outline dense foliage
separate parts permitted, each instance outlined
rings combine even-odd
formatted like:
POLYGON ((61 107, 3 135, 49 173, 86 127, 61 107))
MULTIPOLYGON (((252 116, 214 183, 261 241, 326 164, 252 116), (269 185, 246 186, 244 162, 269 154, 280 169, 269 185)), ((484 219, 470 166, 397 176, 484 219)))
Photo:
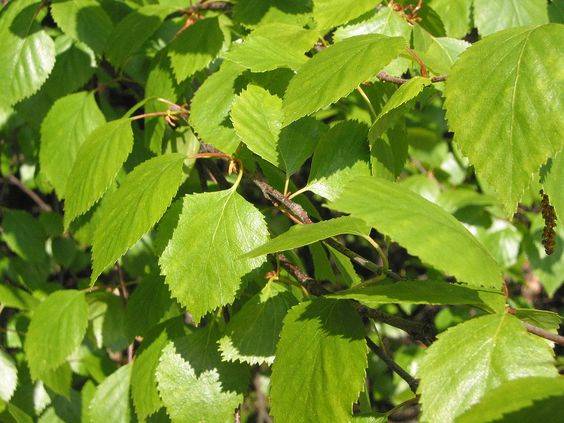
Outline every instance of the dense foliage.
POLYGON ((3 0, 0 12, 0 168, 1 172, 0 313, 0 422, 304 422, 390 421, 463 422, 557 422, 564 416, 563 337, 558 335, 564 278, 564 89, 564 2, 560 0, 231 0, 3 0))

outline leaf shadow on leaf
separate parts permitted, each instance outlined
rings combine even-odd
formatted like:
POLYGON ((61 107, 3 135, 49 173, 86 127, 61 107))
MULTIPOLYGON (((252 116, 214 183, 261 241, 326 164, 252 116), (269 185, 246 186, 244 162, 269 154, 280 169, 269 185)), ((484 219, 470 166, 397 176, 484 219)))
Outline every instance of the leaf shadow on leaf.
POLYGON ((21 10, 14 18, 9 28, 11 33, 23 39, 33 34, 42 30, 42 27, 35 22, 35 18, 37 13, 40 6, 38 2, 30 5, 21 10))
POLYGON ((266 15, 271 13, 280 14, 288 14, 295 15, 304 14, 312 12, 313 8, 311 0, 243 0, 236 3, 233 11, 235 19, 246 25, 258 25, 266 15))
POLYGON ((82 41, 97 52, 101 52, 105 47, 106 42, 111 33, 113 27, 111 23, 110 17, 101 5, 91 5, 80 8, 76 16, 75 26, 77 30, 78 39, 82 41), (106 24, 107 22, 107 26, 101 26, 102 22, 106 24))

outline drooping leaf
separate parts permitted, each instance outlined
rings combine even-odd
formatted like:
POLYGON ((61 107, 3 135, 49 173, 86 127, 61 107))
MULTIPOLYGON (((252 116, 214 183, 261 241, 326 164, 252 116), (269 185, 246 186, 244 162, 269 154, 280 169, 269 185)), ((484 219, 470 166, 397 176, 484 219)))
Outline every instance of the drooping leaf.
POLYGON ((406 47, 406 41, 399 37, 389 37, 373 34, 367 34, 350 38, 331 46, 317 54, 302 66, 290 82, 284 98, 284 127, 298 119, 333 103, 348 94, 360 84, 374 76, 381 70, 406 47))
POLYGON ((190 123, 203 141, 212 145, 225 153, 230 154, 235 151, 240 141, 234 130, 225 123, 235 97, 235 81, 244 70, 242 66, 226 60, 217 72, 208 77, 196 93, 191 103, 190 123))
POLYGON ((212 60, 217 56, 223 43, 223 34, 220 28, 218 17, 200 20, 183 31, 170 45, 168 53, 177 82, 181 82, 192 75, 196 72, 207 67, 212 60))
POLYGON ((11 356, 7 353, 0 349, 0 373, 2 376, 0 380, 0 399, 5 402, 9 402, 16 389, 17 384, 18 380, 18 375, 17 368, 11 356))
POLYGON ((276 166, 279 166, 280 160, 278 149, 278 140, 281 130, 283 114, 282 113, 282 100, 278 97, 269 93, 268 91, 256 85, 251 84, 235 99, 231 111, 231 119, 236 133, 249 149, 264 159, 276 166))
POLYGON ((163 405, 157 389, 156 371, 162 351, 167 344, 174 339, 178 338, 184 334, 182 321, 179 319, 173 319, 163 323, 155 327, 144 337, 143 341, 136 352, 131 372, 131 394, 136 413, 140 420, 144 421, 148 416, 152 415, 160 409, 163 405))
POLYGON ((375 8, 375 2, 372 0, 313 0, 313 12, 314 18, 320 29, 324 29, 326 30, 347 22, 375 8))
POLYGON ((0 285, 0 306, 5 307, 12 308, 22 310, 31 310, 40 303, 38 300, 25 291, 21 289, 11 285, 4 283, 0 285))
POLYGON ((319 37, 317 31, 305 29, 301 26, 278 23, 273 23, 260 26, 245 38, 243 44, 235 44, 225 56, 229 60, 239 64, 254 72, 263 72, 283 67, 287 67, 295 70, 308 60, 304 53, 308 51, 319 37))
POLYGON ((65 290, 53 293, 35 309, 26 337, 24 349, 32 377, 41 378, 44 373, 55 369, 65 362, 68 356, 78 348, 86 332, 88 321, 88 306, 85 300, 84 292, 73 290, 65 290))
POLYGON ((40 162, 42 171, 50 181, 61 198, 65 198, 65 188, 80 147, 93 130, 105 123, 104 117, 97 105, 93 93, 79 92, 62 98, 56 101, 43 121, 41 128, 41 137, 40 162))
POLYGON ((319 299, 303 302, 293 307, 286 316, 277 348, 271 379, 271 414, 278 421, 349 421, 352 416, 352 405, 363 388, 367 358, 367 351, 362 323, 350 302, 324 299, 319 299))
POLYGON ((35 20, 38 9, 43 6, 39 0, 21 0, 9 4, 6 11, 2 15, 0 19, 0 37, 2 44, 0 51, 0 99, 3 105, 12 105, 35 93, 46 81, 55 63, 55 48, 53 40, 49 36, 35 20))
POLYGON ((369 234, 370 228, 360 219, 348 216, 322 221, 317 223, 300 225, 294 225, 287 231, 275 238, 245 254, 245 257, 256 257, 276 252, 289 250, 312 244, 316 242, 342 234, 352 234, 361 236, 365 236, 369 234))
POLYGON ((230 304, 234 299, 243 276, 264 263, 264 258, 239 258, 242 254, 266 242, 268 234, 264 218, 258 210, 232 189, 222 191, 188 195, 184 199, 183 209, 179 222, 167 247, 159 260, 162 272, 173 296, 191 313, 196 323, 207 313, 222 305, 230 304))
POLYGON ((429 79, 421 77, 414 77, 400 87, 389 99, 376 118, 369 132, 369 139, 373 142, 377 139, 404 114, 406 110, 417 96, 422 92, 424 88, 432 83, 429 79))
POLYGON ((314 153, 310 172, 306 188, 311 191, 328 199, 335 199, 341 192, 349 180, 357 176, 370 175, 368 143, 366 139, 367 133, 367 126, 354 121, 343 121, 333 126, 319 142, 314 153))
POLYGON ((135 168, 124 180, 121 186, 115 191, 110 194, 99 210, 101 216, 95 232, 93 246, 93 271, 90 282, 95 283, 98 276, 118 259, 147 232, 153 227, 162 216, 170 204, 184 178, 183 167, 184 155, 180 153, 170 153, 150 159, 135 168))
POLYGON ((123 118, 103 124, 92 131, 79 148, 73 165, 67 178, 65 193, 65 212, 64 219, 66 229, 72 221, 89 210, 103 195, 113 182, 117 174, 131 151, 133 143, 133 134, 131 128, 130 119, 123 118))
POLYGON ((107 58, 112 64, 118 68, 123 68, 134 53, 149 39, 162 23, 165 17, 170 13, 174 11, 174 8, 158 4, 151 4, 142 7, 131 12, 114 27, 106 42, 105 54, 107 58))
POLYGON ((354 299, 369 307, 375 308, 382 304, 437 304, 442 305, 447 304, 454 305, 458 304, 475 305, 495 311, 503 311, 505 300, 501 292, 491 291, 480 289, 473 289, 459 285, 436 280, 403 280, 398 282, 390 281, 380 281, 371 283, 361 284, 344 291, 329 295, 330 298, 349 299, 354 299))
POLYGON ((564 61, 561 48, 564 43, 564 27, 554 24, 540 26, 510 29, 488 37, 469 48, 453 66, 446 84, 446 106, 448 122, 455 133, 455 140, 473 165, 478 176, 494 189, 508 215, 512 214, 534 174, 547 159, 561 149, 564 144, 564 134, 562 119, 554 118, 562 108, 563 94, 557 87, 562 84, 563 76, 556 70, 564 67, 564 61), (501 59, 496 61, 487 60, 493 53, 501 59), (498 69, 506 69, 502 74, 498 69))
POLYGON ((28 213, 22 210, 13 210, 3 209, 2 230, 1 236, 3 240, 13 252, 23 259, 32 263, 45 263, 47 259, 47 255, 45 251, 45 243, 47 240, 47 236, 41 224, 28 213))
POLYGON ((532 0, 516 2, 512 0, 496 0, 492 1, 484 0, 474 0, 474 16, 475 24, 480 34, 484 36, 506 29, 523 26, 532 25, 539 25, 548 23, 547 5, 545 1, 541 0, 532 0))
POLYGON ((387 235, 426 262, 447 274, 454 275, 461 282, 477 287, 499 289, 501 285, 501 270, 495 260, 471 233, 457 220, 438 206, 428 201, 399 184, 375 177, 357 177, 350 181, 339 198, 331 203, 330 207, 362 219, 377 230, 387 235))
POLYGON ((89 406, 90 423, 106 423, 110 422, 123 423, 129 423, 131 418, 131 414, 129 395, 132 364, 128 364, 121 367, 110 375, 98 386, 89 406))
POLYGON ((285 171, 288 177, 297 172, 308 158, 312 155, 320 139, 327 132, 327 126, 322 122, 310 117, 305 117, 283 128, 280 133, 278 141, 278 151, 280 159, 280 165, 285 171))
POLYGON ((217 325, 213 324, 203 329, 197 330, 186 336, 171 342, 164 348, 156 373, 159 393, 170 417, 173 422, 194 423, 205 421, 216 422, 227 422, 232 420, 236 409, 243 400, 243 393, 247 386, 249 376, 249 372, 247 367, 237 363, 230 363, 222 361, 216 345, 220 335, 217 325))
POLYGON ((54 0, 51 5, 51 13, 56 23, 63 32, 78 41, 83 42, 94 50, 98 55, 102 53, 113 28, 113 24, 110 18, 99 2, 94 0, 54 0))
POLYGON ((549 344, 543 339, 527 333, 520 320, 510 314, 494 314, 476 318, 460 324, 438 336, 438 340, 427 350, 419 371, 422 412, 422 419, 428 421, 452 422, 459 415, 476 403, 487 392, 510 380, 528 377, 556 377, 557 371, 553 364, 553 355, 549 344))
POLYGON ((271 365, 274 360, 276 347, 284 318, 289 309, 298 302, 294 295, 289 291, 288 287, 271 280, 260 292, 247 301, 239 311, 233 315, 225 330, 225 334, 219 341, 219 348, 223 361, 239 361, 253 365, 265 363, 271 365))
MULTIPOLYGON (((463 38, 470 30, 470 9, 472 4, 472 0, 431 0, 430 5, 439 16, 444 24, 447 36, 455 38, 463 38)), ((495 19, 499 19, 499 15, 497 15, 495 19)))

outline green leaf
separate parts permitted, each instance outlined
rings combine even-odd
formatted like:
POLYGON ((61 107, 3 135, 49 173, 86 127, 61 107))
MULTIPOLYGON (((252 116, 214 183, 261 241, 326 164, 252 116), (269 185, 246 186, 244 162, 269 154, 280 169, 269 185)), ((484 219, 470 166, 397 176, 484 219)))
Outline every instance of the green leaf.
POLYGON ((56 101, 43 121, 41 128, 40 166, 42 171, 51 183, 60 197, 64 199, 67 182, 80 147, 93 130, 105 123, 104 117, 98 107, 93 93, 79 92, 62 98, 56 101))
POLYGON ((391 126, 401 117, 405 114, 406 110, 413 104, 413 100, 423 91, 423 89, 432 83, 429 79, 421 77, 415 77, 399 87, 393 94, 386 103, 375 120, 369 132, 369 138, 371 142, 374 142, 391 126))
POLYGON ((520 320, 510 314, 493 314, 472 319, 456 326, 439 335, 437 340, 426 352, 419 370, 422 411, 422 420, 429 421, 452 422, 455 418, 473 405, 487 392, 510 380, 527 377, 556 377, 557 371, 553 364, 554 359, 550 345, 543 339, 527 333, 520 320))
POLYGON ((481 423, 498 422, 503 423, 532 421, 555 422, 559 419, 557 410, 561 410, 564 399, 564 379, 557 377, 548 378, 544 377, 527 377, 505 382, 495 389, 486 393, 481 401, 457 419, 457 423, 481 423))
POLYGON ((91 321, 91 329, 98 348, 107 348, 114 352, 119 352, 126 349, 133 337, 129 338, 126 330, 125 307, 122 298, 109 292, 95 292, 88 297, 89 307, 89 318, 91 321))
POLYGON ((116 25, 108 38, 106 44, 106 57, 112 64, 118 68, 123 68, 129 60, 153 34, 161 25, 165 17, 175 10, 171 7, 159 5, 148 5, 135 10, 130 13, 116 25))
POLYGON ((171 307, 175 307, 174 301, 170 298, 170 294, 167 286, 164 282, 164 278, 155 275, 151 275, 144 278, 130 296, 127 303, 126 318, 128 332, 131 337, 140 336, 144 336, 146 332, 166 317, 171 307))
POLYGON ((31 310, 35 308, 39 303, 39 301, 25 291, 9 284, 5 283, 0 284, 0 306, 5 307, 12 308, 22 310, 31 310))
POLYGON ((303 25, 307 23, 311 23, 311 13, 312 7, 311 2, 300 0, 238 0, 235 4, 233 10, 233 16, 235 20, 248 27, 252 27, 272 23, 282 23, 303 25))
POLYGON ((275 166, 279 166, 280 159, 277 146, 282 124, 282 100, 278 97, 269 93, 267 90, 256 85, 250 84, 234 101, 231 112, 231 118, 235 131, 239 137, 247 146, 252 151, 275 166))
POLYGON ((367 129, 365 125, 354 121, 342 121, 332 127, 319 142, 314 153, 308 181, 303 190, 309 190, 327 199, 334 199, 339 196, 348 181, 357 176, 370 175, 368 142, 366 140, 367 129))
POLYGON ((210 422, 228 422, 232 421, 236 409, 243 400, 243 394, 246 390, 249 377, 248 367, 239 364, 223 362, 217 349, 217 344, 220 334, 215 323, 211 325, 169 343, 163 351, 156 373, 159 392, 167 411, 173 422, 194 423, 205 421, 210 422))
POLYGON ((113 265, 122 255, 158 222, 170 204, 184 178, 183 167, 184 155, 180 153, 174 153, 155 157, 137 166, 131 173, 127 175, 122 184, 117 190, 111 193, 101 206, 99 212, 101 216, 94 237, 92 254, 93 258, 93 272, 91 278, 93 284, 99 275, 109 266, 113 265))
POLYGON ((244 259, 240 258, 242 254, 264 243, 268 238, 268 232, 262 214, 252 205, 236 192, 236 186, 228 190, 188 195, 184 198, 183 209, 176 229, 167 247, 159 260, 162 272, 173 296, 192 314, 194 320, 197 324, 205 314, 220 306, 230 304, 234 299, 241 282, 242 277, 262 264, 265 258, 244 259))
POLYGON ((350 181, 339 198, 330 204, 330 208, 349 213, 355 217, 360 218, 379 231, 389 236, 409 251, 437 269, 454 276, 460 281, 473 286, 500 289, 502 272, 495 260, 471 233, 457 220, 438 206, 428 201, 399 184, 375 177, 359 177, 350 181))
POLYGON ((320 29, 326 30, 339 25, 350 21, 369 11, 374 9, 376 5, 373 0, 313 0, 313 12, 314 18, 320 29))
POLYGON ((47 297, 35 310, 28 329, 24 349, 31 374, 34 379, 41 378, 44 373, 55 369, 65 362, 68 356, 74 352, 80 345, 85 335, 88 323, 88 306, 85 299, 84 292, 73 290, 56 291, 47 297))
POLYGON ((554 208, 557 217, 557 221, 560 226, 564 225, 564 192, 561 187, 562 181, 564 181, 564 152, 561 152, 552 158, 546 174, 542 183, 543 189, 549 197, 550 203, 554 208))
POLYGON ((559 327, 563 323, 563 318, 557 313, 545 310, 530 309, 520 308, 515 308, 515 316, 524 321, 541 328, 553 331, 558 331, 559 327))
POLYGON ((89 210, 104 194, 112 184, 118 173, 131 151, 133 144, 133 135, 130 120, 126 118, 122 118, 104 124, 95 128, 84 141, 79 149, 67 180, 65 191, 65 213, 64 218, 65 228, 68 228, 72 221, 89 210))
POLYGON ((306 422, 313 421, 328 421, 342 422, 349 421, 352 416, 352 406, 364 387, 365 371, 367 364, 367 349, 364 337, 364 329, 360 318, 350 302, 324 299, 319 298, 301 303, 292 308, 284 320, 284 324, 276 352, 271 381, 271 414, 278 421, 306 422))
POLYGON ((170 341, 184 335, 183 326, 183 322, 177 318, 166 322, 152 329, 143 340, 136 352, 131 373, 131 393, 134 406, 139 420, 144 421, 149 416, 158 411, 163 405, 162 401, 159 396, 157 388, 156 371, 162 351, 170 341))
POLYGON ((548 23, 547 5, 546 1, 542 0, 515 1, 513 0, 498 0, 494 2, 486 0, 474 0, 474 16, 475 24, 481 36, 485 36, 495 32, 511 28, 530 25, 539 25, 548 23))
POLYGON ((18 381, 18 374, 16 366, 11 356, 7 353, 0 349, 0 374, 3 376, 0 380, 0 399, 5 402, 9 402, 16 389, 18 381))
POLYGON ((327 132, 327 126, 322 122, 310 117, 305 117, 283 128, 280 133, 278 141, 278 151, 280 158, 280 165, 285 171, 288 178, 299 170, 304 163, 313 153, 320 139, 327 132))
MULTIPOLYGON (((447 36, 455 38, 463 38, 470 30, 470 9, 472 4, 472 0, 431 0, 430 5, 440 17, 444 24, 447 36)), ((499 20, 500 16, 496 15, 495 19, 499 20)))
POLYGON ((400 14, 389 7, 384 6, 371 18, 361 22, 338 28, 335 32, 334 37, 335 43, 351 37, 368 34, 380 34, 388 36, 401 37, 409 41, 411 33, 411 26, 400 14))
POLYGON ((110 18, 98 1, 92 0, 54 0, 51 5, 51 14, 58 27, 66 34, 76 40, 84 43, 90 47, 98 54, 102 53, 113 28, 113 24, 110 18))
POLYGON ((327 296, 332 298, 357 300, 368 307, 375 308, 382 304, 435 304, 442 305, 446 304, 453 305, 462 304, 479 306, 494 311, 503 311, 505 299, 501 293, 479 289, 472 289, 467 287, 436 280, 404 280, 397 282, 387 280, 369 283, 361 284, 349 289, 327 296))
POLYGON ((212 145, 225 153, 230 154, 236 150, 240 140, 233 129, 225 124, 235 97, 235 81, 244 70, 242 66, 225 60, 217 72, 208 77, 196 93, 191 103, 190 123, 203 141, 212 145))
POLYGON ((312 244, 316 242, 342 234, 350 234, 364 236, 369 235, 370 229, 362 220, 348 216, 344 216, 311 224, 297 225, 292 226, 289 230, 255 249, 245 254, 245 257, 256 257, 276 252, 289 250, 312 244))
POLYGON ((445 105, 450 126, 455 133, 455 140, 473 165, 478 176, 494 189, 508 216, 513 213, 526 188, 531 184, 532 176, 547 159, 564 146, 564 128, 559 119, 554 119, 562 108, 563 94, 558 88, 564 79, 558 70, 564 67, 560 46, 564 44, 564 28, 555 24, 541 26, 512 29, 491 36, 475 44, 465 52, 453 67, 446 84, 446 100, 445 105), (500 57, 498 61, 488 60, 493 56, 500 57), (507 69, 502 74, 498 69, 507 69), (541 63, 537 57, 543 58, 541 63))
POLYGON ((223 361, 239 361, 253 365, 265 363, 271 365, 274 360, 276 347, 284 318, 289 309, 298 302, 294 295, 289 291, 288 287, 278 282, 270 281, 260 292, 247 301, 239 311, 233 315, 225 330, 225 334, 219 341, 219 348, 223 361))
POLYGON ((90 423, 106 423, 110 422, 123 423, 129 423, 131 420, 131 414, 129 396, 130 382, 132 365, 128 364, 121 367, 104 380, 97 388, 89 406, 90 423))
POLYGON ((465 41, 452 38, 440 37, 436 38, 432 36, 431 42, 426 51, 420 54, 420 56, 429 69, 434 73, 440 75, 448 74, 453 64, 457 61, 460 54, 464 52, 471 44, 465 41))
POLYGON ((0 18, 0 39, 2 39, 2 47, 0 51, 0 98, 3 104, 12 105, 33 94, 45 83, 55 63, 55 49, 54 42, 35 20, 38 10, 42 5, 41 1, 31 0, 21 0, 10 4, 0 18))
POLYGON ((329 47, 317 54, 302 66, 290 82, 284 98, 284 113, 285 117, 284 126, 302 117, 315 112, 347 95, 359 85, 374 76, 388 64, 393 59, 397 57, 406 46, 406 41, 399 37, 389 37, 373 34, 367 34, 350 38, 329 47))
POLYGON ((47 240, 47 236, 41 224, 27 212, 20 210, 16 210, 4 209, 2 223, 2 239, 12 251, 25 260, 34 263, 45 263, 47 259, 47 255, 45 251, 45 244, 47 240))
POLYGON ((296 25, 273 23, 260 26, 246 37, 242 44, 234 44, 231 49, 224 57, 254 72, 263 72, 285 67, 296 70, 308 60, 304 53, 309 51, 319 36, 318 31, 308 30, 296 25))
POLYGON ((198 71, 207 67, 212 60, 218 55, 223 43, 224 37, 220 27, 218 17, 200 20, 183 31, 180 34, 170 45, 168 53, 175 76, 178 83, 183 81, 198 71))

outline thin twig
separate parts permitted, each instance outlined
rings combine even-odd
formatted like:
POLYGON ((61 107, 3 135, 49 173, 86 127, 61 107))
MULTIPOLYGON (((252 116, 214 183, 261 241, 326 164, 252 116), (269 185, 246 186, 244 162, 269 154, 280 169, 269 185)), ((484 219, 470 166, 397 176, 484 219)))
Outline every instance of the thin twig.
MULTIPOLYGON (((378 79, 385 82, 390 82, 395 84, 400 85, 407 83, 410 79, 398 77, 393 76, 383 71, 382 71, 377 74, 378 79)), ((431 82, 435 83, 442 82, 446 81, 447 77, 446 75, 441 75, 437 76, 431 77, 431 82)))
POLYGON ((564 337, 533 325, 523 321, 523 324, 529 333, 533 334, 551 341, 559 345, 564 346, 564 337))
POLYGON ((48 212, 52 212, 52 207, 45 202, 41 197, 32 190, 27 187, 17 178, 13 175, 7 175, 6 178, 8 182, 17 187, 29 197, 38 205, 41 210, 48 212))
POLYGON ((419 382, 392 359, 384 353, 382 349, 373 342, 369 337, 365 337, 367 343, 369 347, 379 358, 383 360, 386 365, 394 372, 404 380, 409 386, 412 392, 416 394, 419 382))

